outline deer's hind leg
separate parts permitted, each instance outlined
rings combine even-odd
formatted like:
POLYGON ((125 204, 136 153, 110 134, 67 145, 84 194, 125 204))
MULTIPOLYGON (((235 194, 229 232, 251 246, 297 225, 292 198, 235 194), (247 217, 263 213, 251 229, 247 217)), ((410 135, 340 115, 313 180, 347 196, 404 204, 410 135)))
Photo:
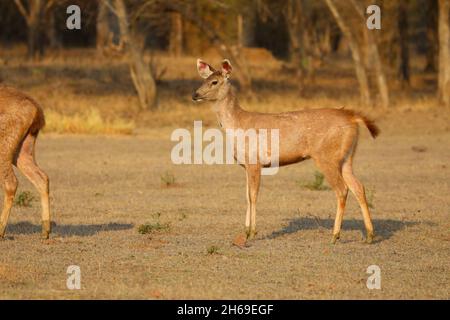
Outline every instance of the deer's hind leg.
POLYGON ((261 167, 258 165, 254 165, 250 164, 245 166, 247 177, 247 202, 248 202, 246 218, 246 228, 247 238, 251 239, 254 238, 257 232, 256 229, 256 204, 257 196, 259 191, 261 174, 261 167))
POLYGON ((364 186, 362 184, 355 176, 353 173, 352 166, 353 155, 350 155, 345 161, 342 167, 342 174, 346 184, 355 196, 361 208, 363 216, 365 227, 367 232, 367 236, 366 240, 369 244, 373 241, 374 235, 374 230, 371 219, 365 194, 364 186))
POLYGON ((2 155, 0 159, 0 179, 2 179, 4 191, 4 202, 3 207, 0 218, 0 238, 3 238, 5 232, 11 209, 13 203, 17 188, 18 182, 13 170, 12 164, 11 157, 6 156, 2 155))
POLYGON ((341 171, 341 165, 339 161, 323 161, 316 160, 316 164, 324 175, 327 181, 334 191, 336 195, 337 201, 337 207, 336 214, 333 231, 332 243, 334 244, 340 237, 340 233, 347 197, 348 193, 348 189, 346 184, 342 176, 341 171))
POLYGON ((17 188, 18 182, 13 169, 14 156, 15 156, 19 147, 22 138, 21 131, 12 120, 7 117, 0 118, 0 127, 6 129, 1 134, 0 163, 0 183, 4 190, 4 199, 3 208, 0 217, 0 238, 4 236, 13 203, 17 188))
POLYGON ((47 239, 51 231, 50 211, 49 204, 49 181, 48 177, 37 165, 34 157, 36 136, 29 134, 27 134, 20 148, 17 159, 17 166, 19 169, 35 187, 39 193, 41 198, 42 214, 42 237, 47 239))

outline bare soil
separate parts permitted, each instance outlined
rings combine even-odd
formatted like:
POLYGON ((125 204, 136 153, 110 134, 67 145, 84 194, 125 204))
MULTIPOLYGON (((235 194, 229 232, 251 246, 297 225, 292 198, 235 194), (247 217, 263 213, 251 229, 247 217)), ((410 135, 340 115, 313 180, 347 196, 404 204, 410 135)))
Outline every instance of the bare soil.
MULTIPOLYGON (((136 136, 120 137, 44 134, 39 138, 37 160, 50 176, 53 214, 56 225, 50 240, 40 240, 40 204, 35 199, 30 208, 15 206, 12 212, 6 238, 0 242, 0 298, 82 298, 193 299, 197 298, 306 299, 379 298, 398 299, 449 299, 450 292, 450 118, 439 111, 390 113, 378 118, 382 133, 374 142, 363 129, 355 163, 355 171, 371 194, 372 214, 377 235, 375 244, 364 244, 362 217, 354 197, 350 195, 344 221, 341 240, 335 245, 330 244, 335 208, 335 198, 332 191, 312 191, 301 187, 302 182, 312 180, 315 168, 311 161, 283 168, 276 176, 264 177, 258 204, 257 222, 259 231, 256 239, 241 247, 231 244, 243 230, 246 205, 244 172, 238 165, 171 165, 170 151, 174 143, 170 141, 171 128, 144 131, 136 136), (366 268, 377 264, 381 269, 381 290, 368 290, 366 268), (78 265, 81 269, 81 290, 67 290, 68 265, 78 265), (138 228, 142 223, 169 223, 170 228, 140 235, 138 228), (160 178, 168 172, 175 177, 175 183, 167 187, 160 178)), ((30 183, 18 174, 20 181, 18 193, 29 190, 38 198, 30 183)))

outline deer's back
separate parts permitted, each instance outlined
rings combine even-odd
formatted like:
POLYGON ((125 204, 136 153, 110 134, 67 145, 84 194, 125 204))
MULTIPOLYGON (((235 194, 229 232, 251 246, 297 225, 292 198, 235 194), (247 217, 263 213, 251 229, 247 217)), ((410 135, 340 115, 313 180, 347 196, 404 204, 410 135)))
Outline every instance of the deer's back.
POLYGON ((12 147, 18 142, 29 132, 34 134, 38 132, 40 128, 44 125, 44 117, 41 107, 32 98, 16 89, 8 86, 0 86, 0 145, 6 146, 9 145, 12 147))
POLYGON ((279 148, 280 164, 285 164, 294 163, 306 158, 320 156, 332 153, 343 147, 349 148, 357 136, 358 125, 354 120, 354 115, 350 110, 336 109, 310 109, 298 111, 274 114, 252 113, 243 116, 240 124, 245 129, 279 129, 279 148))

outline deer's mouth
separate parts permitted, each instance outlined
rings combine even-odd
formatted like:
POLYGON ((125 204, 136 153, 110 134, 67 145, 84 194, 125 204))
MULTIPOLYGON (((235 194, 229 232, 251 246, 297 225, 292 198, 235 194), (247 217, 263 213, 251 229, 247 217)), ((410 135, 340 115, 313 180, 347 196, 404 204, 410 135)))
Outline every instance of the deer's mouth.
POLYGON ((204 100, 205 99, 196 92, 194 92, 192 96, 192 100, 196 102, 199 102, 204 100))

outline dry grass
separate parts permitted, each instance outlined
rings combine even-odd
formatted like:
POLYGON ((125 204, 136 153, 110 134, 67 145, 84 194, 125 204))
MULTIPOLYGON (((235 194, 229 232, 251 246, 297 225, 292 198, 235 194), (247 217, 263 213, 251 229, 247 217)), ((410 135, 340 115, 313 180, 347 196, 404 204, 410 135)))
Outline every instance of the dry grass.
POLYGON ((43 132, 67 133, 86 134, 123 134, 127 135, 132 134, 135 127, 135 122, 122 119, 115 119, 110 121, 104 120, 99 111, 95 109, 91 109, 91 110, 73 115, 63 115, 51 110, 46 112, 46 125, 43 132))
MULTIPOLYGON (((159 55, 160 62, 169 67, 160 84, 159 110, 141 112, 123 59, 99 60, 91 50, 69 50, 51 56, 37 64, 24 62, 25 49, 21 48, 2 52, 5 64, 0 67, 0 74, 4 82, 22 88, 42 103, 47 116, 47 132, 64 132, 98 134, 129 133, 136 127, 136 135, 115 137, 101 136, 43 135, 39 140, 37 155, 39 163, 50 177, 53 219, 56 223, 50 240, 40 242, 40 206, 13 207, 5 240, 0 242, 0 298, 73 298, 256 299, 337 299, 341 298, 364 299, 411 299, 448 298, 450 294, 449 243, 450 177, 449 164, 450 115, 437 108, 432 82, 415 79, 409 95, 392 90, 393 108, 387 111, 368 109, 363 111, 375 117, 381 129, 381 136, 374 142, 363 129, 354 165, 355 173, 370 190, 376 190, 376 204, 371 211, 377 236, 376 242, 370 246, 362 242, 363 221, 356 200, 350 194, 345 215, 341 240, 336 246, 329 245, 337 201, 331 190, 318 192, 299 187, 298 181, 309 182, 313 177, 314 167, 311 161, 281 169, 276 176, 264 178, 258 201, 258 237, 252 241, 232 241, 243 232, 246 206, 244 172, 237 166, 175 166, 170 163, 170 132, 177 127, 191 127, 194 120, 202 120, 208 126, 216 126, 216 118, 207 105, 195 105, 190 100, 191 91, 200 83, 196 73, 194 56, 175 59, 159 55), (69 291, 65 285, 68 265, 79 265, 82 273, 82 290, 69 291), (382 290, 368 290, 366 268, 374 263, 382 269, 382 290), (176 188, 161 187, 170 181, 176 176, 176 188), (413 146, 425 146, 418 153, 413 146)), ((278 62, 261 65, 256 58, 251 60, 257 98, 241 97, 242 106, 250 110, 275 112, 314 107, 346 107, 360 109, 351 63, 334 60, 317 73, 316 83, 308 83, 306 96, 299 98, 295 92, 295 84, 291 75, 282 73, 278 62)), ((31 190, 31 184, 19 174, 20 185, 31 190)))
MULTIPOLYGON (((48 119, 47 132, 99 134, 131 134, 134 125, 139 130, 146 130, 152 128, 191 126, 194 119, 202 119, 206 126, 216 126, 216 119, 207 104, 196 104, 191 101, 191 92, 201 84, 195 68, 196 57, 183 57, 175 59, 162 53, 156 53, 157 62, 167 70, 158 85, 159 91, 159 104, 157 109, 152 111, 141 111, 124 58, 99 59, 91 49, 72 49, 50 54, 39 63, 26 62, 25 58, 25 47, 16 47, 2 52, 3 65, 0 70, 0 76, 4 82, 18 87, 30 93, 43 105, 48 119)), ((263 112, 281 112, 307 108, 330 107, 343 107, 361 110, 375 117, 384 116, 386 111, 361 107, 352 64, 348 59, 337 57, 330 58, 318 72, 314 81, 306 82, 305 95, 300 98, 296 91, 297 84, 294 76, 282 68, 282 62, 273 58, 268 59, 267 52, 254 51, 249 62, 254 81, 255 96, 251 97, 240 96, 241 103, 245 109, 263 112)), ((411 88, 401 92, 397 84, 391 83, 392 110, 427 110, 439 108, 434 93, 435 78, 427 74, 413 73, 411 88)), ((213 64, 217 64, 221 59, 206 52, 204 57, 213 64)), ((414 66, 415 70, 422 66, 414 66)))
MULTIPOLYGON (((448 298, 450 291, 449 243, 450 175, 448 160, 450 154, 448 118, 440 120, 431 114, 410 112, 399 117, 391 114, 379 122, 382 133, 377 141, 370 139, 368 133, 362 135, 354 163, 355 174, 370 190, 376 190, 376 204, 371 211, 377 236, 375 243, 369 246, 362 241, 363 219, 354 196, 349 194, 340 241, 334 246, 330 245, 336 208, 334 191, 312 191, 298 187, 298 181, 311 181, 315 169, 312 161, 282 168, 276 176, 263 178, 257 209, 258 236, 255 240, 233 245, 233 238, 243 233, 246 207, 244 171, 238 165, 170 165, 170 151, 175 144, 169 140, 170 134, 155 139, 154 134, 122 137, 50 135, 40 137, 37 155, 39 163, 51 178, 52 207, 56 224, 50 240, 40 241, 40 206, 13 208, 5 240, 0 242, 0 276, 0 298, 29 298, 90 299, 120 298, 207 299, 214 298, 237 299, 338 299, 342 298, 365 299, 411 299, 448 298), (82 290, 72 291, 65 287, 67 266, 80 265, 82 276, 82 290), (379 265, 382 271, 382 290, 368 290, 366 268, 373 264, 379 265), (180 185, 176 188, 161 188, 161 174, 167 170, 172 172, 180 185), (152 233, 143 235, 137 232, 138 226, 147 224, 152 233), (417 144, 427 146, 427 151, 418 153, 410 148, 417 144), (169 229, 157 231, 163 224, 171 224, 169 229), (37 266, 43 270, 29 270, 30 266, 37 266)), ((32 186, 19 174, 21 187, 31 190, 32 186)))

